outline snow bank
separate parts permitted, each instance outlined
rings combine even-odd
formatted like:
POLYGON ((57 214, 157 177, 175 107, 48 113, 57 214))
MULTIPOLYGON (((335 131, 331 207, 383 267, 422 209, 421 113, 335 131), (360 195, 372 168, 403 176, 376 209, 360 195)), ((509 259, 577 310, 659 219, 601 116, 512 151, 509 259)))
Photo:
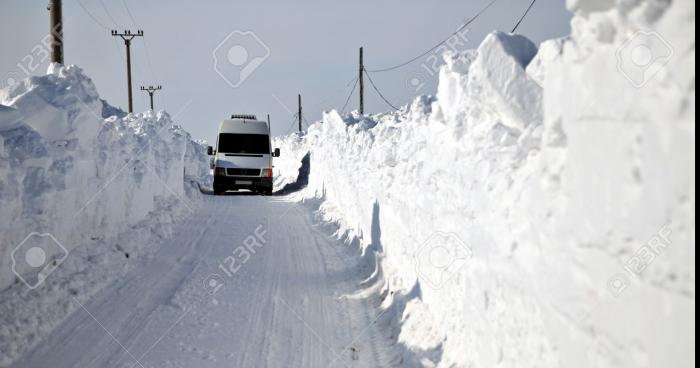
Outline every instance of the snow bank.
POLYGON ((196 191, 195 182, 203 181, 209 172, 205 146, 192 140, 189 134, 175 124, 166 112, 126 114, 100 100, 93 83, 75 66, 52 66, 46 76, 32 77, 4 92, 0 113, 0 291, 0 366, 6 366, 46 336, 76 306, 66 295, 86 299, 113 278, 123 274, 133 259, 155 251, 147 247, 150 238, 167 236, 170 226, 192 206, 188 196, 196 191), (59 267, 41 283, 39 274, 22 262, 30 262, 26 248, 39 238, 38 234, 50 234, 52 241, 42 243, 43 257, 59 267))
POLYGON ((309 152, 306 148, 304 138, 300 133, 296 132, 288 136, 272 138, 272 147, 280 149, 281 153, 280 157, 274 159, 273 164, 275 182, 273 188, 275 192, 278 192, 288 185, 293 184, 298 180, 299 172, 303 158, 309 152))
MULTIPOLYGON (((690 1, 669 2, 600 0, 595 2, 569 1, 574 13, 572 37, 546 42, 538 49, 524 37, 499 33, 490 34, 475 51, 446 55, 436 98, 423 96, 397 113, 367 117, 329 112, 303 136, 278 143, 294 161, 311 151, 310 181, 305 195, 323 198, 322 213, 378 252, 384 292, 405 307, 395 317, 397 342, 407 350, 403 365, 451 367, 694 367, 695 249, 695 179, 694 3, 690 1), (630 45, 647 45, 659 59, 648 68, 630 68, 630 45), (646 38, 651 31, 664 41, 646 38), (672 57, 661 46, 672 45, 672 57)), ((299 167, 291 161, 280 165, 292 177, 299 167)))

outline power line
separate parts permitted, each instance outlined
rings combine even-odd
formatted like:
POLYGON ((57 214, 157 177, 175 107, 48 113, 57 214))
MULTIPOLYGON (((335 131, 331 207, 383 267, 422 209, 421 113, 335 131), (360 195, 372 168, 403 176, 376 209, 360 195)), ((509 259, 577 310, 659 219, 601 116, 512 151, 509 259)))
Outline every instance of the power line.
POLYGON ((126 2, 126 0, 122 0, 122 3, 131 21, 136 28, 140 28, 135 19, 128 6, 126 2))
POLYGON ((421 54, 403 63, 394 66, 381 69, 369 70, 371 69, 365 69, 365 71, 375 73, 392 71, 401 68, 414 62, 427 55, 435 50, 444 44, 452 38, 461 32, 488 10, 491 6, 495 4, 498 0, 492 0, 473 17, 470 19, 453 33, 449 36, 433 47, 421 54))
MULTIPOLYGON (((104 0, 99 0, 100 4, 107 16, 111 21, 117 29, 122 29, 121 25, 119 24, 111 14, 104 2, 104 0)), ((153 71, 153 69, 149 59, 148 58, 148 51, 145 47, 145 37, 144 39, 144 46, 146 54, 148 60, 148 64, 151 74, 152 78, 158 82, 158 79, 153 71)), ((140 64, 135 63, 136 67, 139 72, 143 73, 143 70, 140 64)), ((137 24, 137 28, 140 29, 140 28, 137 24)), ((115 42, 119 42, 116 40, 115 38, 115 42)), ((127 11, 129 14, 131 12, 127 11)))
POLYGON ((150 53, 147 45, 148 45, 144 38, 144 49, 149 69, 152 75, 155 80, 159 80, 158 76, 157 76, 151 60, 150 53))
POLYGON ((370 75, 370 73, 366 73, 367 77, 374 89, 378 94, 384 101, 385 103, 395 110, 400 110, 396 107, 390 102, 388 100, 379 90, 375 83, 373 81, 370 75))
POLYGON ((116 21, 107 8, 103 0, 99 0, 99 2, 106 14, 116 28, 122 28, 116 21))
POLYGON ((286 135, 290 134, 294 129, 294 128, 297 123, 297 114, 294 114, 293 118, 290 125, 286 131, 285 134, 286 135))
MULTIPOLYGON (((368 78, 373 88, 379 96, 387 105, 395 110, 400 110, 396 106, 389 101, 379 89, 372 79, 369 73, 376 73, 392 71, 410 64, 432 52, 447 42, 453 37, 461 32, 474 22, 496 3, 499 0, 492 0, 487 4, 476 14, 449 36, 425 52, 403 63, 387 68, 372 70, 362 67, 362 71, 366 72, 368 78)), ((320 104, 325 103, 334 98, 343 91, 351 84, 354 83, 352 90, 351 90, 341 111, 345 111, 358 85, 360 78, 358 77, 353 79, 335 94, 331 97, 327 98, 320 104)), ((511 32, 514 33, 519 27, 536 3, 536 0, 533 0, 518 21, 511 32)), ((310 124, 303 115, 301 117, 308 127, 310 124)), ((299 116, 296 113, 292 124, 292 126, 299 116)), ((123 0, 125 7, 126 5, 125 0, 123 0)))
MULTIPOLYGON (((105 25, 99 20, 98 20, 96 16, 88 10, 80 0, 75 0, 82 9, 95 24, 105 29, 106 30, 111 30, 111 28, 105 25)), ((124 61, 124 57, 122 54, 117 52, 117 53, 124 61)), ((118 42, 115 38, 114 42, 118 45, 118 42)))
POLYGON ((80 0, 76 0, 76 1, 78 4, 83 10, 93 21, 94 22, 101 27, 107 30, 111 30, 109 29, 111 28, 106 26, 101 22, 84 6, 80 0))
POLYGON ((353 77, 350 81, 345 84, 342 88, 338 90, 333 94, 320 102, 313 105, 312 105, 314 108, 318 106, 323 106, 328 102, 335 99, 336 98, 340 95, 356 81, 357 77, 353 77))
MULTIPOLYGON (((473 17, 462 26, 455 32, 447 38, 426 52, 406 62, 400 64, 393 67, 375 70, 369 70, 363 67, 363 69, 374 89, 386 104, 395 110, 399 109, 391 103, 381 92, 373 81, 370 75, 370 72, 375 73, 391 71, 402 67, 412 63, 440 47, 451 38, 458 34, 478 18, 498 0, 492 0, 473 17)), ((511 33, 515 33, 534 6, 537 0, 532 0, 532 1, 513 28, 511 33)))
MULTIPOLYGON (((144 49, 149 70, 154 80, 158 81, 159 79, 156 73, 151 59, 147 41, 144 39, 143 41, 144 49)), ((135 27, 139 29, 141 28, 129 8, 127 4, 126 0, 122 0, 122 3, 126 11, 128 16, 135 27)))
POLYGON ((353 94, 356 89, 359 82, 359 78, 355 78, 353 87, 341 111, 344 112, 348 105, 353 94))
POLYGON ((537 0, 533 0, 522 16, 512 30, 511 33, 515 33, 518 28, 523 21, 526 17, 535 4, 537 0))
POLYGON ((302 116, 302 118, 305 124, 307 129, 312 125, 306 118, 305 116, 302 116))

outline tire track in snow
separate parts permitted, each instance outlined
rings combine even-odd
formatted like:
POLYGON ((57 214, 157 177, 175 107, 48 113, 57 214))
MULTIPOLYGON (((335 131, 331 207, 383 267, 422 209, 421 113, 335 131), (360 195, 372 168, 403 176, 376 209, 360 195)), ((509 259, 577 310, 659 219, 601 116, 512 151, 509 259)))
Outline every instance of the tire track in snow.
MULTIPOLYGON (((205 233, 197 231, 186 237, 173 236, 172 244, 164 244, 152 259, 139 259, 139 265, 123 279, 109 286, 100 292, 88 302, 84 303, 85 308, 137 357, 141 347, 132 345, 142 326, 157 308, 168 301, 194 268, 197 247, 205 233)), ((47 340, 14 365, 18 367, 40 367, 49 366, 58 368, 79 366, 84 367, 115 366, 125 357, 125 353, 102 329, 94 320, 81 309, 71 315, 51 334, 47 340), (84 345, 89 342, 91 348, 83 351, 84 345)), ((206 229, 215 218, 192 217, 184 222, 183 227, 198 229, 206 229)), ((129 356, 128 361, 133 364, 133 360, 129 356)))
MULTIPOLYGON (((340 296, 357 291, 362 275, 361 263, 354 254, 315 224, 310 208, 292 203, 285 197, 203 196, 195 213, 181 224, 171 239, 164 240, 154 258, 144 260, 123 279, 102 291, 85 305, 135 357, 147 353, 140 362, 146 367, 302 367, 307 368, 350 367, 385 367, 392 347, 373 326, 377 313, 375 301, 347 299, 340 296), (219 271, 219 266, 260 224, 266 222, 268 226, 267 241, 214 296, 207 295, 202 285, 202 277, 219 271), (359 337, 362 349, 349 353, 356 346, 348 346, 359 337)), ((84 313, 76 312, 60 325, 48 339, 17 365, 37 367, 121 367, 136 364, 92 320, 88 320, 84 313)))

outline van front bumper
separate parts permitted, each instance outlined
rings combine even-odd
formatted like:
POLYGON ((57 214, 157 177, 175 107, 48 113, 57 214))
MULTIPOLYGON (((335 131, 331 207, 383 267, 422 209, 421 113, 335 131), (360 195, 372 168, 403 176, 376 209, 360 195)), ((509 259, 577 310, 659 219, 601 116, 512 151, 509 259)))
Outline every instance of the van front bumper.
POLYGON ((269 177, 249 177, 227 176, 215 176, 213 185, 215 192, 221 192, 229 190, 237 190, 241 189, 256 190, 272 190, 273 184, 273 178, 269 177))

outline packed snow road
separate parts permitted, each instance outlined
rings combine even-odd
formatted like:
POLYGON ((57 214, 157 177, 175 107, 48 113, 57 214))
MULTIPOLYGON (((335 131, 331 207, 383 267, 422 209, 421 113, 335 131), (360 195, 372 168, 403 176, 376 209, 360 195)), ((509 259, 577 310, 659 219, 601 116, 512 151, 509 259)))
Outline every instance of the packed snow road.
POLYGON ((243 195, 203 196, 200 204, 190 204, 192 213, 152 258, 141 260, 139 265, 123 279, 111 285, 87 302, 72 301, 79 306, 46 340, 13 366, 20 367, 361 367, 393 366, 398 356, 391 353, 390 342, 376 322, 381 313, 378 296, 363 297, 358 285, 374 271, 357 253, 331 236, 327 226, 315 221, 312 209, 283 197, 260 197, 243 195))

